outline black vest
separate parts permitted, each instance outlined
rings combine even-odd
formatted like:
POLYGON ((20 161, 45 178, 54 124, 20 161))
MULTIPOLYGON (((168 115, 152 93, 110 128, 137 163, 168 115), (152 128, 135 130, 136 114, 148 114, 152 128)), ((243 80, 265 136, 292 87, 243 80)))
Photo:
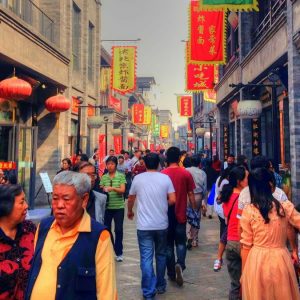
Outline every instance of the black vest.
MULTIPOLYGON (((106 228, 92 219, 91 220, 91 232, 80 232, 77 239, 72 247, 57 269, 57 273, 56 300, 96 300, 96 275, 95 256, 98 242, 102 231, 106 228)), ((45 219, 40 223, 39 230, 39 234, 30 272, 29 277, 25 300, 30 300, 31 294, 42 265, 42 258, 41 256, 45 240, 49 230, 54 220, 53 216, 45 219)), ((47 278, 42 279, 47 281, 47 278)))

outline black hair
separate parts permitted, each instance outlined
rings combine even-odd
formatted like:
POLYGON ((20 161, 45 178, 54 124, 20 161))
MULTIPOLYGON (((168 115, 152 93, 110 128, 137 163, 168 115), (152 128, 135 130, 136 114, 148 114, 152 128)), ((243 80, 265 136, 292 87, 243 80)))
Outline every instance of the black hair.
POLYGON ((199 155, 193 155, 191 158, 191 165, 194 167, 199 167, 199 166, 201 162, 201 157, 200 159, 199 155))
POLYGON ((146 149, 145 152, 147 154, 151 153, 150 149, 146 149))
POLYGON ((256 156, 252 158, 250 163, 251 169, 252 171, 256 169, 257 168, 264 168, 269 169, 270 165, 270 161, 267 157, 263 156, 256 156))
POLYGON ((81 156, 80 161, 84 161, 88 162, 89 160, 88 156, 86 155, 88 154, 81 154, 81 156))
POLYGON ((178 163, 180 159, 181 153, 179 148, 175 147, 171 147, 167 150, 166 155, 166 160, 168 164, 173 163, 178 163))
POLYGON ((97 146, 96 149, 95 147, 93 153, 97 152, 98 150, 97 146))
POLYGON ((150 170, 157 170, 159 165, 160 160, 159 159, 159 155, 156 153, 148 153, 144 158, 145 164, 147 169, 150 170))
POLYGON ((242 166, 246 168, 248 171, 249 169, 247 162, 246 163, 247 157, 244 155, 238 155, 237 160, 237 166, 242 166))
POLYGON ((123 155, 119 155, 118 158, 119 159, 123 159, 124 161, 124 156, 123 155))
POLYGON ((124 154, 130 155, 131 154, 127 151, 124 151, 124 154))
POLYGON ((16 170, 10 170, 9 172, 8 170, 7 176, 8 182, 9 184, 13 184, 14 185, 18 183, 17 173, 16 170))
POLYGON ((8 216, 12 212, 14 205, 15 201, 15 197, 20 195, 23 191, 22 187, 20 185, 16 184, 9 184, 7 185, 0 185, 0 218, 8 216))
POLYGON ((234 157, 236 156, 232 153, 227 156, 229 157, 234 157))
POLYGON ((218 183, 218 187, 220 187, 223 180, 228 178, 229 176, 229 174, 231 170, 230 168, 228 168, 224 169, 221 173, 221 175, 218 183))
POLYGON ((108 162, 112 162, 116 164, 116 167, 118 165, 118 161, 117 157, 113 156, 109 156, 106 160, 106 164, 107 166, 108 162))
POLYGON ((78 149, 77 153, 76 151, 76 156, 81 156, 82 154, 82 149, 78 149))
POLYGON ((159 150, 160 154, 164 154, 165 150, 166 149, 161 149, 159 150))
POLYGON ((124 155, 125 154, 125 150, 123 149, 121 149, 120 154, 124 155))
POLYGON ((70 159, 69 158, 66 158, 62 159, 62 164, 65 160, 69 166, 72 166, 72 163, 70 159))
POLYGON ((246 170, 244 167, 240 166, 236 167, 235 167, 230 170, 229 177, 228 179, 229 183, 223 186, 221 193, 221 202, 226 203, 228 202, 233 192, 234 188, 236 188, 238 185, 238 181, 245 179, 246 174, 246 170))
POLYGON ((189 168, 192 167, 191 158, 187 156, 183 161, 183 165, 185 168, 189 168))
POLYGON ((187 151, 186 150, 182 150, 181 152, 180 150, 180 156, 187 154, 187 151))
POLYGON ((257 168, 252 170, 249 176, 249 187, 251 198, 251 202, 258 210, 259 208, 260 213, 264 219, 266 224, 268 224, 270 220, 269 217, 269 213, 272 209, 274 203, 278 217, 284 217, 285 213, 279 201, 273 197, 272 192, 272 188, 270 184, 273 180, 272 176, 272 172, 264 168, 257 168))

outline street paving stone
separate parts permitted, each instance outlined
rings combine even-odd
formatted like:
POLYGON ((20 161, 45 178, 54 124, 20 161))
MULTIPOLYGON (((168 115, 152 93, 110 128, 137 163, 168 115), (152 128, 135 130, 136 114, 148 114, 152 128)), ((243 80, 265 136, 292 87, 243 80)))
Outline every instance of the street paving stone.
MULTIPOLYGON (((203 218, 201 222, 201 227, 199 235, 199 247, 187 252, 187 260, 186 262, 187 268, 184 272, 184 283, 183 287, 178 287, 175 283, 168 281, 167 291, 165 294, 157 296, 156 300, 169 300, 173 299, 180 300, 192 300, 196 299, 205 300, 222 300, 228 299, 229 278, 225 264, 220 272, 213 272, 213 263, 216 257, 219 232, 219 222, 216 216, 213 219, 203 218)), ((139 264, 140 262, 138 246, 136 235, 136 230, 135 221, 129 221, 126 216, 124 226, 124 261, 120 263, 116 263, 117 269, 117 280, 119 300, 138 300, 143 299, 141 292, 140 284, 141 276, 139 264)))

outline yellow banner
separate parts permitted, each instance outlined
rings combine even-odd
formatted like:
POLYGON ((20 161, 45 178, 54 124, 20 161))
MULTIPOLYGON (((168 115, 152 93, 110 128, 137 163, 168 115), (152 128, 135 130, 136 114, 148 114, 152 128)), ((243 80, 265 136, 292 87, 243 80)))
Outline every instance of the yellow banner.
POLYGON ((102 67, 100 71, 100 90, 101 92, 105 92, 110 88, 111 78, 111 68, 109 67, 102 67))
POLYGON ((136 88, 136 46, 118 46, 112 48, 113 52, 112 57, 113 61, 112 80, 112 89, 113 89, 123 94, 134 91, 136 88))
POLYGON ((151 125, 152 110, 150 106, 145 106, 144 109, 144 123, 142 124, 147 125, 151 125))
POLYGON ((169 126, 167 125, 161 125, 160 128, 160 134, 161 138, 168 138, 169 134, 169 126))

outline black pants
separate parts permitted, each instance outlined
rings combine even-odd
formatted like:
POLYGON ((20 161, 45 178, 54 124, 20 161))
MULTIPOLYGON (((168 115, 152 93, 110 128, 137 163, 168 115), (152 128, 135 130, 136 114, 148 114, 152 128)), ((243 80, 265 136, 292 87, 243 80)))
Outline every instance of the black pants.
POLYGON ((225 220, 226 219, 224 219, 219 216, 218 216, 220 223, 220 240, 222 236, 224 232, 224 230, 225 230, 227 226, 225 220))
POLYGON ((112 220, 114 220, 115 235, 115 239, 114 240, 112 236, 113 241, 114 249, 116 256, 119 256, 123 254, 123 232, 124 212, 124 208, 120 209, 106 209, 105 214, 104 222, 105 226, 107 226, 110 231, 111 229, 112 220))

